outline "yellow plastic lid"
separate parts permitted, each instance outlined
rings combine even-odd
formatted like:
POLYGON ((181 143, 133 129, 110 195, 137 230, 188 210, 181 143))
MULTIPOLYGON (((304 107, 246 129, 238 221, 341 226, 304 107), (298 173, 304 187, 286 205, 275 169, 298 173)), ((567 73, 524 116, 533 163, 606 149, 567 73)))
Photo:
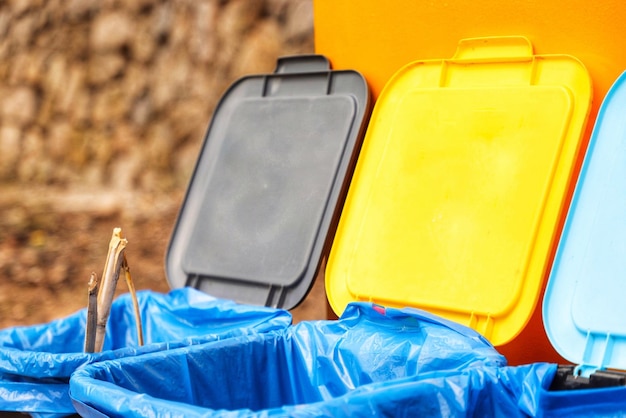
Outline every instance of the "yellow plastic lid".
POLYGON ((416 61, 399 70, 387 83, 376 102, 331 250, 326 271, 326 290, 331 307, 339 315, 350 301, 371 301, 387 306, 420 308, 476 329, 497 346, 510 341, 525 327, 537 303, 560 221, 591 102, 591 80, 584 66, 574 57, 563 55, 534 56, 530 42, 524 37, 499 37, 462 40, 453 59, 416 61))

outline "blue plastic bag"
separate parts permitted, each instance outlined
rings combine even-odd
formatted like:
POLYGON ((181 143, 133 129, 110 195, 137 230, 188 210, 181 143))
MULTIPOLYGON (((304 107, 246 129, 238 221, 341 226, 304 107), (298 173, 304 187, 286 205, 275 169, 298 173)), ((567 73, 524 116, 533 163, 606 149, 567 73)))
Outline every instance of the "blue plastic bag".
MULTIPOLYGON (((321 416, 344 417, 356 416, 419 417, 503 417, 512 418, 530 416, 524 402, 528 402, 529 388, 535 388, 546 374, 550 373, 550 366, 543 363, 516 367, 469 367, 459 371, 451 370, 428 372, 405 378, 387 382, 381 382, 363 386, 344 396, 325 402, 320 402, 303 407, 299 405, 265 411, 259 416, 321 416)), ((531 407, 535 405, 530 401, 531 407)))
POLYGON ((133 305, 129 294, 123 295, 116 299, 112 305, 103 353, 83 353, 86 309, 64 318, 43 325, 9 328, 0 331, 0 410, 39 413, 75 413, 68 395, 68 384, 71 373, 81 366, 100 361, 131 356, 230 337, 285 328, 291 324, 291 315, 287 311, 269 308, 243 305, 227 300, 217 299, 191 288, 176 289, 165 295, 149 291, 137 292, 142 318, 145 345, 138 348, 133 305))
MULTIPOLYGON (((75 372, 70 381, 70 393, 77 409, 84 416, 155 416, 165 414, 169 416, 205 416, 214 414, 227 416, 274 415, 317 415, 328 407, 330 415, 338 415, 345 404, 348 412, 355 412, 349 404, 353 393, 369 398, 369 385, 378 391, 387 392, 385 387, 376 386, 434 373, 455 373, 468 369, 495 369, 506 364, 505 359, 482 336, 470 329, 415 309, 385 309, 371 304, 354 303, 349 306, 340 320, 302 322, 289 328, 264 334, 250 335, 131 358, 108 361, 87 366, 75 372)), ((399 409, 407 400, 395 400, 399 409)))
MULTIPOLYGON (((255 413, 248 411, 255 416, 321 416, 344 417, 354 416, 461 417, 518 417, 557 418, 570 417, 581 418, 604 417, 626 417, 626 387, 621 387, 558 391, 548 391, 557 369, 557 364, 535 363, 513 367, 469 367, 459 371, 436 371, 387 382, 380 382, 362 386, 343 396, 325 402, 276 408, 255 413)), ((239 417, 248 414, 244 411, 240 411, 239 417)))

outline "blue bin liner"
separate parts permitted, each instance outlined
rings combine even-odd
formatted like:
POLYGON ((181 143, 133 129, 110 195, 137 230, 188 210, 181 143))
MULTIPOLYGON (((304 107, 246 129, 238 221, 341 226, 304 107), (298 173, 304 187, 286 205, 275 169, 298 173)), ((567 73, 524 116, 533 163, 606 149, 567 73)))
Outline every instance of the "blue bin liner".
POLYGON ((138 348, 133 305, 129 293, 118 297, 112 305, 103 352, 99 353, 83 353, 86 309, 64 318, 43 325, 16 327, 0 330, 0 410, 36 413, 75 413, 68 395, 68 384, 71 373, 81 366, 100 361, 131 356, 225 338, 286 328, 291 324, 291 314, 284 310, 238 304, 229 300, 218 299, 191 288, 182 288, 164 294, 148 291, 137 292, 142 318, 145 345, 138 348))
POLYGON ((451 370, 428 372, 402 379, 365 385, 346 395, 328 401, 307 405, 303 408, 299 405, 264 411, 258 416, 321 416, 344 417, 356 416, 417 417, 505 417, 510 418, 531 416, 535 403, 528 388, 537 386, 544 376, 551 371, 548 364, 533 364, 519 367, 469 367, 459 371, 451 370))
MULTIPOLYGON (((263 411, 252 415, 259 416, 321 416, 344 417, 354 416, 465 417, 508 417, 564 418, 626 417, 626 387, 601 388, 580 390, 548 391, 557 370, 557 364, 535 363, 513 367, 469 367, 460 371, 434 371, 396 380, 365 385, 346 395, 328 401, 305 405, 297 405, 263 411)), ((247 416, 246 411, 240 411, 229 416, 247 416)))
MULTIPOLYGON (((377 398, 370 401, 369 385, 376 393, 389 391, 385 386, 395 381, 436 373, 455 373, 468 369, 495 369, 506 364, 506 360, 481 335, 470 329, 416 309, 386 309, 368 303, 351 303, 339 320, 302 322, 286 329, 263 334, 245 336, 136 357, 108 361, 90 365, 75 372, 70 380, 70 393, 77 409, 84 416, 208 416, 335 415, 364 411, 360 407, 351 405, 352 394, 363 396, 366 410, 378 411, 377 398)), ((400 411, 407 399, 393 401, 400 411)))

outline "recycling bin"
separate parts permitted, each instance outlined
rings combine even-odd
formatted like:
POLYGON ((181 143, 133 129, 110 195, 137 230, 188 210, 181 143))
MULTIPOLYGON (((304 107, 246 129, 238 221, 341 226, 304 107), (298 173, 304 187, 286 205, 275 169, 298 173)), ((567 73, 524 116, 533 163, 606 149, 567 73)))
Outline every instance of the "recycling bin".
MULTIPOLYGON (((363 73, 371 86, 372 96, 376 101, 398 69, 418 58, 425 61, 437 60, 454 55, 459 39, 498 36, 524 35, 531 40, 537 55, 565 54, 578 58, 588 70, 592 88, 588 122, 580 146, 582 152, 586 148, 600 105, 614 81, 626 68, 626 51, 623 41, 626 37, 626 4, 619 0, 603 0, 602 7, 588 8, 586 0, 572 0, 565 6, 561 0, 531 0, 520 2, 495 2, 491 0, 431 2, 399 0, 391 4, 375 0, 354 1, 350 0, 314 0, 315 52, 328 56, 336 69, 350 68, 363 73)), ((495 344, 513 365, 539 361, 566 362, 550 344, 543 325, 541 309, 537 308, 528 323, 514 339, 503 345, 495 344)), ((580 151, 576 163, 576 175, 584 154, 580 151)), ((540 287, 537 306, 541 306, 544 290, 540 287)), ((550 266, 546 265, 543 282, 547 282, 550 266)), ((443 73, 440 79, 443 84, 449 81, 443 73)), ((574 101, 582 98, 575 92, 574 101)), ((448 115, 453 115, 456 111, 449 110, 448 115)), ((494 144, 500 141, 494 136, 494 144)), ((571 197, 572 183, 568 192, 571 197)), ((560 234, 560 227, 554 233, 560 234)), ((555 247, 550 257, 551 263, 555 247)))
POLYGON ((103 349, 100 353, 83 353, 87 313, 84 309, 72 315, 41 325, 14 327, 0 330, 0 411, 15 411, 42 414, 68 414, 75 413, 68 394, 68 382, 73 371, 84 365, 104 360, 136 355, 256 332, 264 332, 288 327, 291 322, 290 312, 278 309, 238 304, 229 300, 218 299, 191 288, 182 288, 163 294, 150 291, 140 291, 137 295, 141 314, 145 345, 138 347, 133 304, 129 294, 122 295, 113 302, 103 349))
POLYGON ((623 298, 626 287, 624 280, 626 273, 626 224, 624 216, 626 212, 626 126, 623 115, 626 108, 626 71, 615 81, 601 104, 565 223, 548 282, 543 307, 543 317, 547 334, 553 346, 570 364, 563 364, 552 379, 547 379, 537 392, 539 416, 626 416, 626 307, 623 298))
POLYGON ((147 346, 139 348, 134 346, 133 310, 128 296, 122 297, 113 304, 104 351, 98 354, 82 354, 86 315, 84 311, 46 325, 5 330, 0 333, 0 409, 38 413, 74 413, 67 394, 67 382, 72 372, 84 364, 164 350, 210 340, 287 327, 292 318, 285 309, 292 309, 305 298, 320 270, 360 145, 369 109, 368 85, 360 74, 351 70, 333 71, 327 58, 320 55, 280 57, 274 73, 249 75, 238 80, 226 91, 217 105, 178 215, 165 256, 166 280, 174 290, 167 297, 145 292, 140 295, 147 346))
MULTIPOLYGON (((70 393, 78 412, 84 416, 115 416, 124 417, 153 415, 187 416, 318 416, 322 410, 333 416, 346 416, 350 414, 377 414, 393 406, 398 413, 415 407, 412 390, 393 397, 393 382, 406 383, 424 376, 435 378, 468 370, 494 370, 506 364, 505 360, 484 337, 473 330, 417 309, 384 308, 370 303, 352 303, 339 320, 301 322, 288 328, 267 333, 238 337, 172 350, 102 362, 82 368, 74 373, 70 381, 70 393)), ((464 389, 453 384, 448 389, 448 397, 457 397, 464 389)), ((434 408, 434 399, 427 405, 434 408)))
MULTIPOLYGON (((592 99, 592 83, 585 65, 576 57, 560 54, 536 54, 530 39, 520 35, 461 39, 452 59, 418 59, 399 68, 386 84, 376 101, 335 235, 326 269, 326 290, 331 307, 338 316, 351 301, 371 301, 387 306, 420 308, 478 330, 498 348, 511 346, 526 329, 540 320, 540 300, 566 207, 592 99)), ((539 336, 517 344, 521 349, 507 358, 511 364, 524 364, 540 353, 554 352, 547 339, 539 336)))

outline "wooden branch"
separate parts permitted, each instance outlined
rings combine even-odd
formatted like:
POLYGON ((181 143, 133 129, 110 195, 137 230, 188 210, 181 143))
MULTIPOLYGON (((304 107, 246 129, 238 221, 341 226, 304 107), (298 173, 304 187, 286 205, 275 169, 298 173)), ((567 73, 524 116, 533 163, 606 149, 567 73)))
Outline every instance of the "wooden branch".
POLYGON ((88 353, 93 353, 95 348, 95 335, 97 319, 97 296, 99 288, 99 281, 95 272, 92 272, 89 279, 88 286, 88 298, 87 317, 85 335, 84 351, 88 353))
POLYGON ((123 261, 123 252, 127 244, 127 240, 121 236, 121 228, 114 228, 110 242, 97 300, 97 315, 96 334, 94 352, 101 352, 103 347, 107 324, 113 299, 115 294, 116 287, 123 261))
POLYGON ((136 326, 138 342, 138 346, 143 346, 144 342, 141 315, 135 288, 130 272, 130 269, 124 252, 123 257, 122 269, 124 269, 126 282, 130 293, 132 298, 134 310, 136 326))

